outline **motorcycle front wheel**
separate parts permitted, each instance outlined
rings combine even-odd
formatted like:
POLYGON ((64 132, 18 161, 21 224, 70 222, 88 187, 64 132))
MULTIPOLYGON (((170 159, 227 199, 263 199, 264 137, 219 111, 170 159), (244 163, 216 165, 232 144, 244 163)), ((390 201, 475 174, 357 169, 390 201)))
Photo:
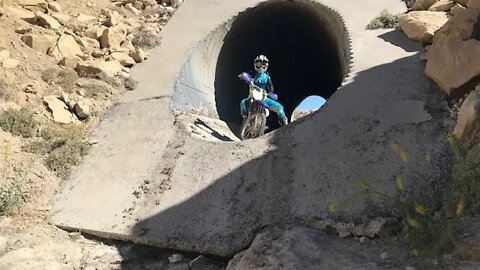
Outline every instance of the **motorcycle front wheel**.
POLYGON ((265 113, 261 112, 263 113, 257 113, 250 115, 243 121, 240 132, 240 139, 242 140, 251 139, 259 137, 263 135, 266 128, 266 117, 265 113))

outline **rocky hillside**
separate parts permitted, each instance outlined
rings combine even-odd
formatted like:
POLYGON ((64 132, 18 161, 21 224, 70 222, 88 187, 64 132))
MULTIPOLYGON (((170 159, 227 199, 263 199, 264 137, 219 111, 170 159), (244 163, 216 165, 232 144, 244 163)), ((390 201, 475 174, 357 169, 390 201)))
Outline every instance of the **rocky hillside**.
POLYGON ((418 0, 409 3, 411 12, 399 18, 399 25, 402 30, 410 39, 421 42, 425 45, 425 51, 422 60, 426 62, 425 75, 437 84, 440 90, 444 92, 451 100, 452 108, 452 116, 458 120, 453 134, 459 139, 472 140, 478 135, 479 127, 478 104, 480 104, 479 93, 480 89, 478 85, 480 72, 480 25, 479 21, 480 15, 480 1, 476 0, 418 0))

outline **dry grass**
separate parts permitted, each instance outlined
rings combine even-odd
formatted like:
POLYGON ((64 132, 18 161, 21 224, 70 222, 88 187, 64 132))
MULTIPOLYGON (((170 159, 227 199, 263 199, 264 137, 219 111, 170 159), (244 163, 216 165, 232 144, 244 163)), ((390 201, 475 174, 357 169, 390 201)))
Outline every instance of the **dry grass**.
POLYGON ((380 15, 375 18, 368 24, 366 28, 370 30, 376 29, 380 29, 395 28, 398 26, 398 17, 399 16, 391 14, 388 10, 383 10, 380 15))
POLYGON ((71 92, 71 89, 74 87, 75 83, 79 77, 76 71, 70 68, 51 68, 44 70, 42 73, 42 78, 43 80, 51 85, 58 85, 68 92, 71 92))
POLYGON ((26 138, 35 136, 39 127, 39 123, 35 120, 33 112, 32 112, 27 109, 23 108, 19 110, 13 109, 8 109, 0 114, 0 126, 4 131, 12 133, 13 135, 20 136, 26 138))

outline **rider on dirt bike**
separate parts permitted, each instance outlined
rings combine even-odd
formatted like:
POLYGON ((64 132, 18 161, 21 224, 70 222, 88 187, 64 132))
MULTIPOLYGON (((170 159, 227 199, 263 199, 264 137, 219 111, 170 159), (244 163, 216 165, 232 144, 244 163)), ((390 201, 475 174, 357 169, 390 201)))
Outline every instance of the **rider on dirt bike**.
MULTIPOLYGON (((283 106, 275 100, 277 99, 277 95, 274 93, 273 84, 270 76, 266 71, 269 65, 269 61, 265 55, 260 55, 255 58, 254 63, 254 67, 257 72, 248 72, 253 79, 253 83, 257 86, 268 92, 268 97, 264 101, 269 107, 271 111, 276 112, 281 126, 284 126, 288 124, 288 120, 285 114, 283 106)), ((247 116, 247 103, 250 97, 246 97, 248 98, 242 100, 240 104, 241 113, 244 120, 247 116)))

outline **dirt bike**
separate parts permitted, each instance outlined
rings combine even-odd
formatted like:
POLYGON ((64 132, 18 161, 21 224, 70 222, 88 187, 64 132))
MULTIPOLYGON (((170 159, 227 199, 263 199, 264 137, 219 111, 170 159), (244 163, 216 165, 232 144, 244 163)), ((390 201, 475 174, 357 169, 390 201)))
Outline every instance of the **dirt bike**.
POLYGON ((247 117, 243 121, 240 131, 240 139, 242 140, 251 139, 259 137, 263 135, 266 129, 267 117, 269 116, 270 112, 268 105, 264 101, 267 96, 266 91, 260 88, 253 84, 252 78, 246 73, 243 73, 238 76, 243 80, 246 81, 249 85, 250 98, 248 99, 247 110, 247 117))

